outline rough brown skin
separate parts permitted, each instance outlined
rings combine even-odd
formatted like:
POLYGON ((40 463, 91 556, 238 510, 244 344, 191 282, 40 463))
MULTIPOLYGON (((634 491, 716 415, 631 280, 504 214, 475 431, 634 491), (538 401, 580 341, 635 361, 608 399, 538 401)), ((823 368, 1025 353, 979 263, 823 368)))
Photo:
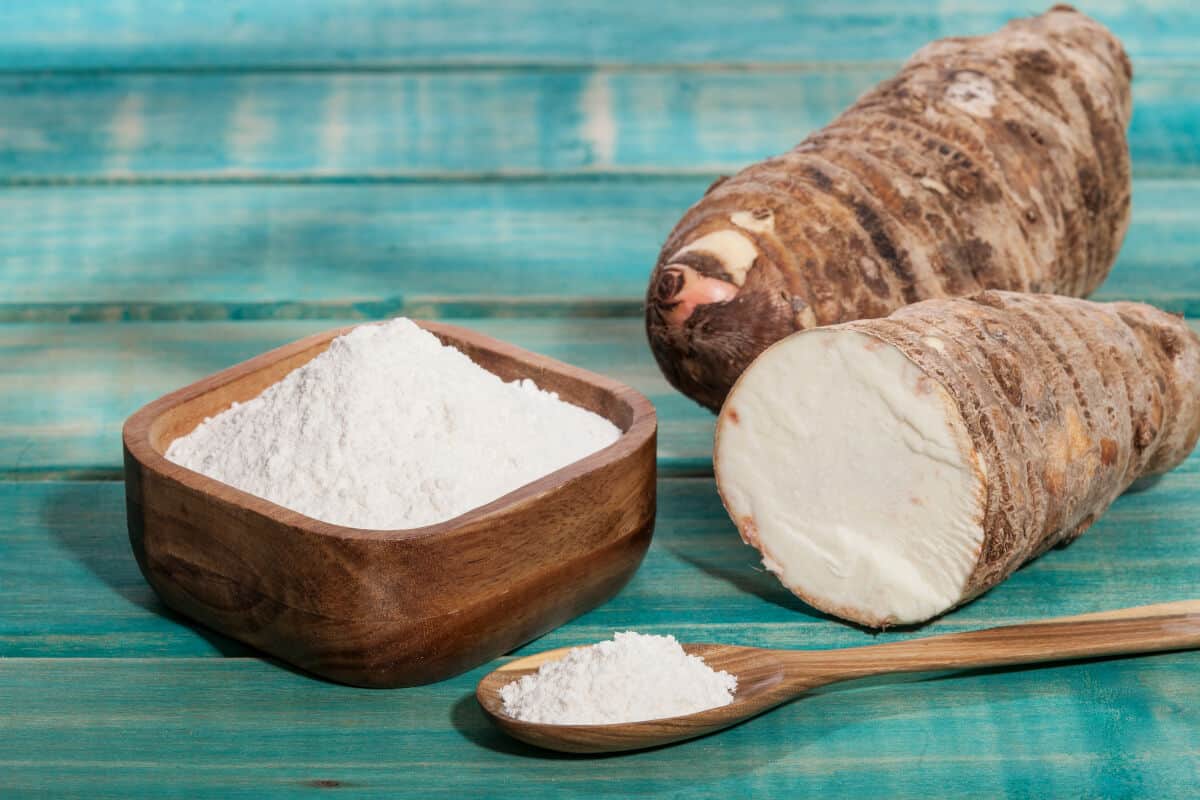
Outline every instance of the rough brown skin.
POLYGON ((1130 208, 1130 168, 1126 132, 1131 110, 1131 65, 1118 40, 1098 23, 1067 6, 1057 6, 1041 16, 1014 21, 989 36, 937 40, 916 53, 896 76, 874 88, 834 121, 790 151, 716 182, 682 219, 666 241, 649 284, 646 307, 647 335, 661 369, 673 386, 715 412, 741 371, 768 345, 799 329, 881 316, 914 301, 999 289, 1086 296, 1106 277, 1126 232, 1130 208), (748 267, 710 248, 684 249, 716 231, 737 232, 750 244, 753 261, 748 267))
MULTIPOLYGON (((895 347, 947 390, 961 411, 975 453, 983 463, 986 488, 983 547, 958 604, 965 603, 1003 581, 1023 563, 1082 534, 1135 479, 1171 470, 1189 456, 1200 436, 1200 339, 1181 318, 1135 302, 1097 303, 1068 297, 988 291, 963 299, 930 300, 901 308, 885 319, 853 321, 840 326, 871 335, 895 347)), ((789 586, 807 602, 827 612, 873 627, 886 627, 895 621, 822 605, 820 600, 789 586)), ((759 548, 752 520, 739 526, 743 540, 759 548)))

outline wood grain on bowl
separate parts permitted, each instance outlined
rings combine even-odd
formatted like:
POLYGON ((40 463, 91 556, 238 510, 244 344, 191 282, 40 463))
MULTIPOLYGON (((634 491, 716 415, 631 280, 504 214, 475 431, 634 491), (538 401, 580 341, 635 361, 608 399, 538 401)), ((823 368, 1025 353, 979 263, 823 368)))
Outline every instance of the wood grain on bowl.
POLYGON ((472 511, 442 523, 408 530, 363 530, 320 522, 170 462, 163 456, 172 441, 236 401, 246 401, 320 353, 346 328, 310 336, 218 373, 148 404, 129 419, 123 429, 129 538, 143 575, 168 606, 210 627, 324 678, 367 687, 396 687, 434 682, 467 670, 548 631, 613 596, 636 570, 649 544, 655 517, 655 411, 643 395, 620 383, 451 325, 420 323, 425 328, 505 380, 524 378, 612 421, 623 433, 614 444, 472 511))

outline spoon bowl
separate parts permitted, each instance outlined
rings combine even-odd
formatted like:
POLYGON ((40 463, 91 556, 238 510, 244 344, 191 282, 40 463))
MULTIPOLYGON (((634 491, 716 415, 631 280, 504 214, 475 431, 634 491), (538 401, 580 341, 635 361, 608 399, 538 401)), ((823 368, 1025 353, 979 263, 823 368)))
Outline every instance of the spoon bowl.
POLYGON ((506 713, 499 693, 506 684, 536 672, 541 665, 561 658, 573 648, 559 648, 515 660, 486 675, 477 686, 476 698, 489 719, 509 736, 546 749, 577 753, 605 753, 650 748, 697 737, 743 722, 819 686, 872 675, 1029 664, 1061 660, 1200 648, 1200 599, 1132 608, 988 629, 836 650, 779 650, 706 643, 683 644, 684 651, 701 657, 712 669, 730 672, 739 682, 730 704, 682 716, 611 724, 551 724, 519 720, 506 713))
POLYGON ((509 683, 536 672, 541 665, 561 658, 574 648, 560 648, 518 659, 486 675, 477 686, 476 697, 487 716, 501 729, 514 738, 547 749, 580 753, 614 752, 658 746, 697 737, 725 728, 763 712, 793 698, 796 694, 789 681, 786 659, 769 657, 777 653, 783 655, 787 651, 769 651, 757 648, 707 643, 683 644, 685 652, 699 656, 714 670, 729 672, 737 677, 738 684, 732 704, 681 716, 614 724, 550 724, 525 721, 511 717, 504 710, 499 691, 509 683))

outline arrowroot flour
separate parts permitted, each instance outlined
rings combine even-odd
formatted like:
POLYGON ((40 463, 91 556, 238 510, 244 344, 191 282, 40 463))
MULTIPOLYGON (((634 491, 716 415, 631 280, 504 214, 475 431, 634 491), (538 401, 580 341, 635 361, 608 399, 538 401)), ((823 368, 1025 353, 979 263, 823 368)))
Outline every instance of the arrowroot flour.
POLYGON ((737 685, 736 677, 724 671, 714 671, 700 657, 687 654, 673 636, 646 635, 629 631, 615 634, 613 640, 571 650, 563 658, 543 664, 538 671, 504 686, 500 692, 505 712, 516 719, 549 724, 610 724, 679 716, 730 704, 737 685))
POLYGON ((173 462, 316 519, 345 526, 381 529, 411 528, 441 522, 482 505, 613 443, 621 433, 609 420, 563 401, 528 380, 506 383, 405 318, 359 327, 334 340, 327 350, 247 402, 234 405, 172 443, 165 456, 173 462))

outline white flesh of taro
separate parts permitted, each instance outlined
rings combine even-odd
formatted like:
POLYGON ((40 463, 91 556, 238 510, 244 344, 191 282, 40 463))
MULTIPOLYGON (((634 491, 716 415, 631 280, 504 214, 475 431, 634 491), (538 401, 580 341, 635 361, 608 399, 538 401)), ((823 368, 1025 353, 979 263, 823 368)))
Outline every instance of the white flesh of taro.
POLYGON ((871 626, 922 622, 958 604, 980 553, 986 481, 981 460, 976 457, 958 407, 947 391, 894 347, 868 335, 851 330, 819 329, 793 335, 769 348, 745 371, 725 402, 717 424, 714 468, 722 500, 745 540, 760 550, 764 565, 798 596, 821 610, 871 626))

